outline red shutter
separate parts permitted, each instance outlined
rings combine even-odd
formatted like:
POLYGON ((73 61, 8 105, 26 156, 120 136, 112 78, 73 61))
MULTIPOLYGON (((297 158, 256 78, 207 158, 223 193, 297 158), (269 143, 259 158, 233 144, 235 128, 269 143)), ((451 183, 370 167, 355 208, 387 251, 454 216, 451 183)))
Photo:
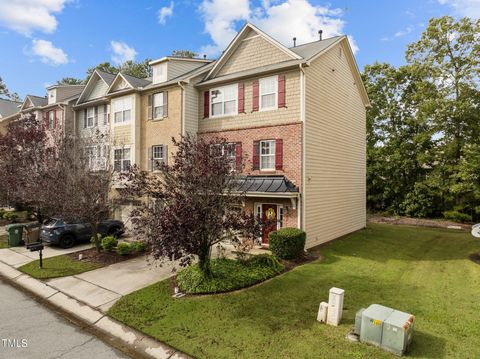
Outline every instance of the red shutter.
POLYGON ((241 172, 242 168, 242 144, 241 142, 237 142, 235 145, 236 164, 236 170, 239 172, 241 172))
POLYGON ((278 108, 285 107, 285 76, 283 75, 279 75, 278 78, 278 108))
POLYGON ((204 91, 204 118, 209 118, 209 111, 210 103, 209 99, 210 95, 209 96, 209 91, 204 91))
POLYGON ((278 170, 282 170, 283 168, 283 140, 281 139, 276 139, 275 152, 275 169, 278 170))
POLYGON ((238 113, 245 113, 244 92, 245 94, 244 87, 244 83, 239 83, 238 88, 238 113))
POLYGON ((48 129, 49 125, 48 120, 49 116, 48 118, 48 112, 47 112, 42 115, 45 117, 43 117, 45 128, 48 129))
POLYGON ((252 82, 253 92, 253 96, 252 111, 258 111, 259 109, 259 82, 260 81, 256 80, 252 82))
POLYGON ((260 141, 254 141, 253 144, 253 170, 259 170, 260 166, 260 141))

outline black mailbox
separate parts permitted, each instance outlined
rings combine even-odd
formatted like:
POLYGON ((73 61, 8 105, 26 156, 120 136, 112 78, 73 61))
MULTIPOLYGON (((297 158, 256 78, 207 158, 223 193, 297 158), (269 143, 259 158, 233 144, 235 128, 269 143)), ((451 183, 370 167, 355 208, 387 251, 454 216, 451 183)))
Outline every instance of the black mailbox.
POLYGON ((40 251, 44 249, 44 247, 43 243, 39 242, 35 243, 32 243, 27 245, 27 249, 28 249, 33 252, 36 251, 40 251))

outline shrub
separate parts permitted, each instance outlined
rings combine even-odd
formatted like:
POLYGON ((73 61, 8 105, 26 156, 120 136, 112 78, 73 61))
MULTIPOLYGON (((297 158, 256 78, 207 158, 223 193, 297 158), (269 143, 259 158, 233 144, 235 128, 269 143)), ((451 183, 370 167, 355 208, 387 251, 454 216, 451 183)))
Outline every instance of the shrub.
POLYGON ((3 218, 13 223, 16 222, 17 218, 18 218, 17 214, 16 214, 12 212, 7 212, 3 214, 3 218))
POLYGON ((132 246, 129 244, 124 242, 117 245, 116 252, 118 255, 122 255, 121 256, 130 254, 132 251, 132 246))
POLYGON ((111 236, 107 236, 101 239, 101 247, 105 250, 111 250, 118 245, 118 241, 115 237, 111 236))
POLYGON ((252 257, 248 260, 246 262, 247 265, 252 266, 256 266, 261 267, 270 268, 276 271, 277 272, 279 272, 283 270, 283 266, 278 260, 275 256, 267 254, 263 254, 259 255, 256 255, 252 257))
POLYGON ((283 266, 280 262, 275 270, 272 266, 272 261, 261 255, 262 259, 252 259, 244 263, 234 260, 225 258, 212 260, 210 265, 211 269, 211 277, 206 277, 197 264, 191 265, 177 274, 177 282, 181 291, 185 293, 194 293, 198 294, 227 292, 247 287, 266 280, 283 271, 283 266))
POLYGON ((4 216, 6 212, 3 208, 0 208, 0 219, 4 218, 4 216))
POLYGON ((142 252, 146 251, 146 243, 142 241, 136 241, 131 243, 132 250, 133 250, 137 252, 142 252))
POLYGON ((443 212, 443 214, 444 218, 450 220, 463 223, 472 221, 472 216, 458 211, 452 210, 454 211, 447 211, 443 212))
POLYGON ((272 252, 276 256, 281 259, 293 259, 301 257, 303 255, 305 244, 306 238, 306 234, 303 230, 295 228, 282 228, 269 234, 269 248, 272 252))

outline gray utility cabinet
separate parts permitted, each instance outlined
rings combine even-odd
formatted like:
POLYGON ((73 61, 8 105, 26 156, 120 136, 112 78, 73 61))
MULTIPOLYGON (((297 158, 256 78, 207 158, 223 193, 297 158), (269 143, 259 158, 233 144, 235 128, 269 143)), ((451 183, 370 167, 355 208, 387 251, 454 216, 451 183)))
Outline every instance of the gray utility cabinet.
POLYGON ((377 304, 372 304, 366 309, 362 309, 356 313, 355 331, 360 337, 360 341, 378 346, 387 351, 400 356, 405 352, 412 341, 414 316, 406 313, 402 312, 377 304))

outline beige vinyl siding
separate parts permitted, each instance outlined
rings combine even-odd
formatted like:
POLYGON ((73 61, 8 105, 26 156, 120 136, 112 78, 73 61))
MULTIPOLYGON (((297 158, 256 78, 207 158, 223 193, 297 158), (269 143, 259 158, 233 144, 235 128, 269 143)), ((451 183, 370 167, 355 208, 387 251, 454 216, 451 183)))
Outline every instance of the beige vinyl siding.
POLYGON ((86 99, 82 102, 86 102, 91 100, 100 98, 104 96, 108 89, 108 85, 102 80, 97 77, 98 79, 89 93, 85 98, 86 99))
POLYGON ((287 54, 271 43, 260 36, 255 31, 250 30, 245 39, 243 39, 238 47, 218 72, 217 76, 220 76, 245 70, 272 64, 293 59, 287 54))
POLYGON ((198 90, 193 86, 203 79, 204 74, 201 75, 194 78, 189 81, 189 83, 184 85, 185 89, 185 97, 186 95, 185 104, 185 133, 196 134, 199 129, 199 121, 201 121, 203 117, 203 106, 201 114, 199 114, 200 98, 203 94, 203 92, 198 90))
POLYGON ((130 145, 132 142, 132 127, 129 123, 128 125, 116 126, 114 128, 113 145, 115 146, 130 145))
POLYGON ((204 91, 209 89, 202 89, 199 93, 199 99, 198 118, 199 123, 198 132, 206 132, 262 126, 276 125, 292 123, 300 121, 300 71, 296 69, 285 73, 277 73, 264 76, 267 77, 277 75, 285 75, 285 91, 286 107, 263 111, 252 111, 253 93, 252 84, 253 80, 259 79, 258 77, 241 80, 238 82, 243 82, 245 86, 245 113, 231 116, 212 118, 203 118, 204 91))
POLYGON ((305 229, 307 233, 307 248, 323 243, 362 228, 366 226, 366 167, 365 146, 366 116, 365 108, 352 72, 345 55, 347 49, 343 41, 311 63, 311 66, 306 68, 306 106, 305 110, 306 122, 305 203, 305 229))

